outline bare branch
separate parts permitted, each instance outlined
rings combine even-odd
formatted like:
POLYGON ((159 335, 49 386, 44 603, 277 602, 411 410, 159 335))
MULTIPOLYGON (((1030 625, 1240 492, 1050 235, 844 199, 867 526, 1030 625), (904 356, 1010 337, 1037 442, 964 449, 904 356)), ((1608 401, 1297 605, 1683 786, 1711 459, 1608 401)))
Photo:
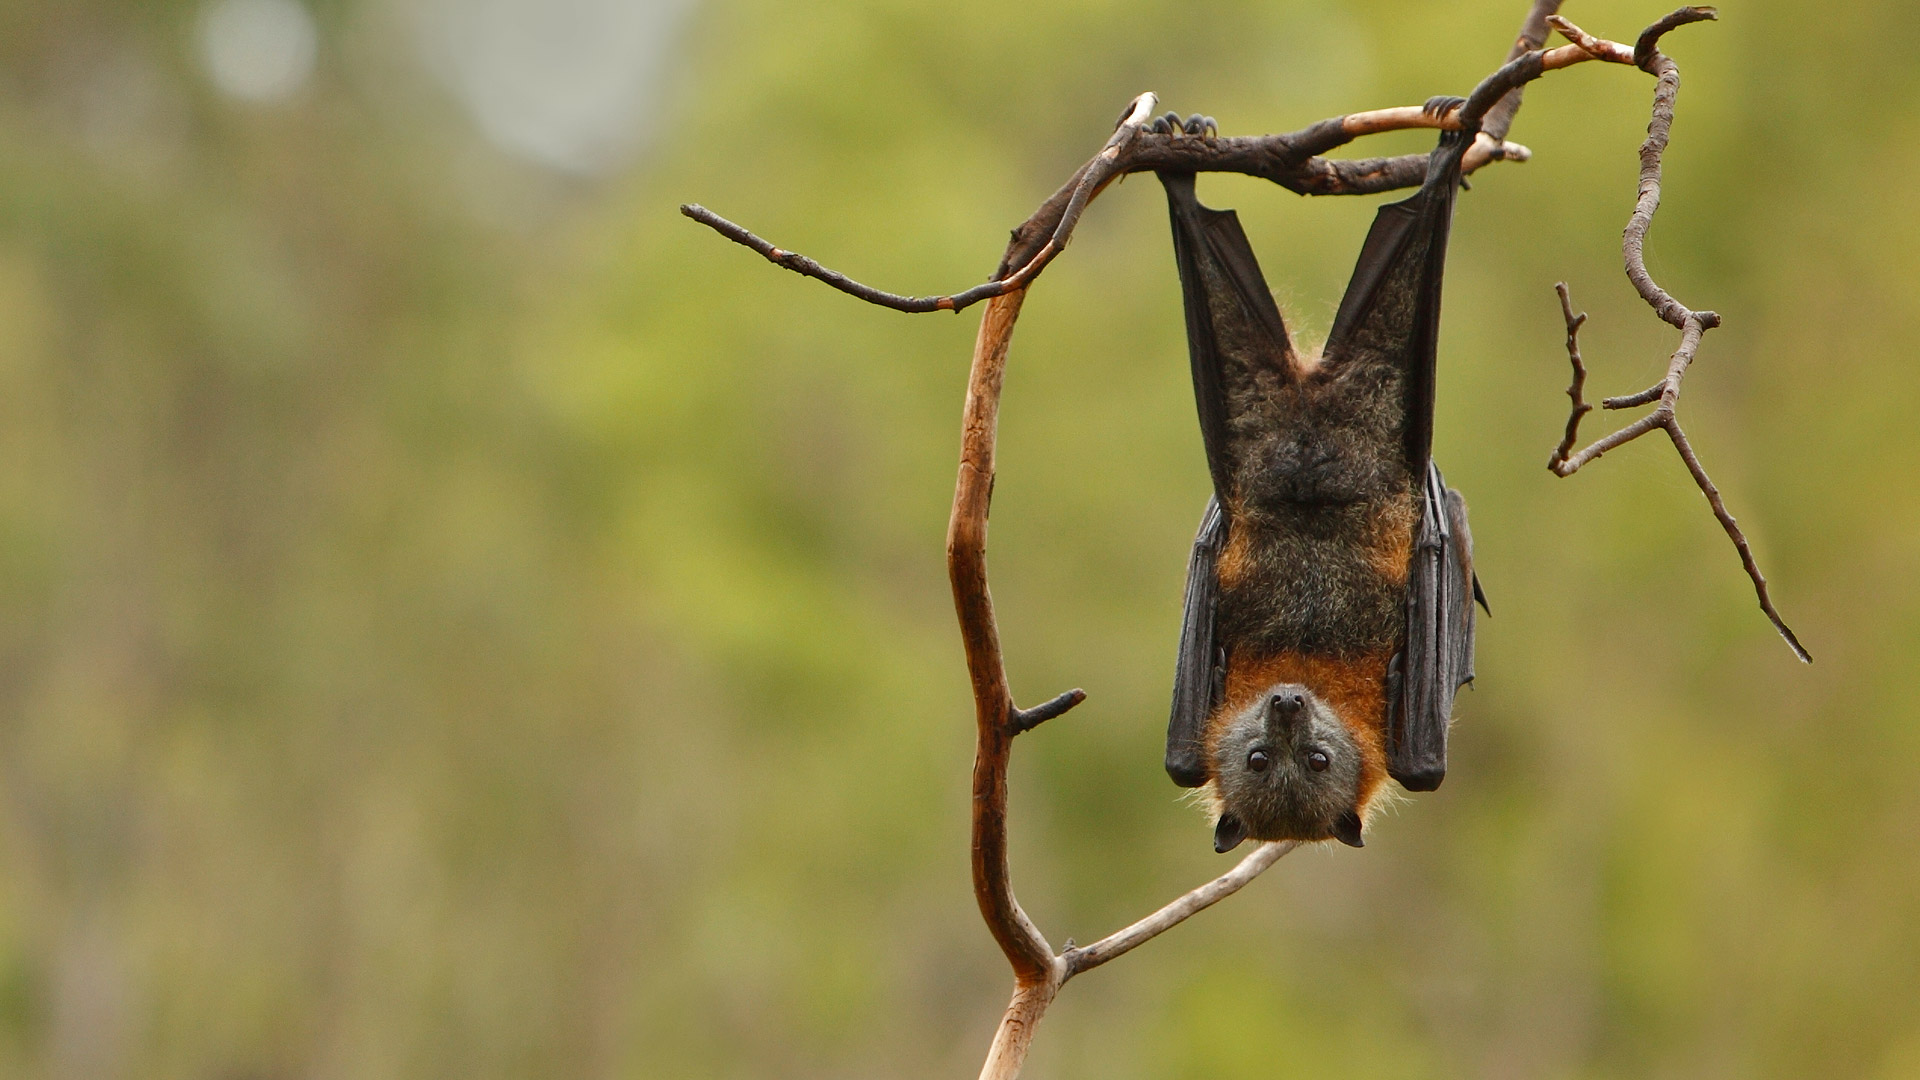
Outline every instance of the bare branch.
POLYGON ((1426 178, 1428 154, 1348 160, 1326 159, 1324 153, 1370 133, 1417 128, 1458 130, 1474 138, 1462 166, 1469 172, 1494 161, 1525 161, 1531 152, 1506 140, 1525 84, 1550 71, 1590 61, 1638 65, 1659 79, 1647 145, 1643 147, 1640 195, 1623 244, 1628 273, 1649 304, 1683 333, 1664 380, 1644 393, 1602 402, 1608 409, 1658 403, 1653 413, 1575 453, 1579 422, 1592 407, 1583 399, 1586 371, 1576 337, 1587 316, 1575 314, 1564 282, 1559 289, 1573 374, 1567 434, 1549 462, 1555 474, 1567 476, 1611 449, 1658 427, 1667 433, 1742 556, 1768 613, 1802 658, 1806 655, 1774 611, 1748 546, 1673 415, 1680 384, 1705 332, 1720 323, 1714 312, 1691 312, 1654 284, 1642 261, 1644 237, 1659 200, 1660 157, 1665 147, 1679 75, 1656 46, 1667 29, 1711 16, 1711 9, 1683 8, 1643 32, 1635 48, 1593 37, 1557 15, 1561 0, 1535 0, 1505 64, 1479 82, 1469 97, 1337 116, 1285 135, 1216 138, 1209 119, 1194 130, 1152 122, 1156 96, 1142 93, 1131 102, 1105 145, 1015 230, 991 280, 950 296, 909 297, 868 287, 795 252, 787 251, 694 204, 681 212, 786 268, 869 302, 907 312, 957 310, 988 299, 973 355, 963 419, 962 446, 947 540, 948 569, 976 709, 976 752, 972 782, 972 880, 981 915, 1014 971, 1015 989, 981 1073, 982 1080, 1014 1080, 1039 1022, 1064 983, 1139 946, 1237 891, 1299 845, 1289 842, 1260 845, 1225 874, 1190 891, 1147 917, 1099 941, 1057 954, 1017 901, 1011 884, 1007 847, 1008 773, 1014 738, 1082 703, 1086 694, 1077 688, 1025 711, 1016 707, 1010 692, 987 577, 985 545, 994 473, 998 410, 1011 338, 1027 287, 1066 246, 1087 206, 1115 179, 1135 171, 1236 172, 1264 178, 1300 194, 1358 194, 1417 186, 1426 178), (1543 50, 1549 25, 1568 38, 1569 45, 1543 50))
POLYGON ((1593 58, 1609 62, 1624 64, 1634 64, 1633 51, 1621 44, 1594 37, 1564 18, 1556 15, 1545 20, 1578 48, 1593 58))
POLYGON ((757 251, 770 261, 796 273, 819 280, 840 291, 877 305, 909 313, 922 313, 942 310, 957 311, 979 300, 1004 293, 1007 288, 996 281, 953 296, 910 297, 887 292, 865 285, 829 268, 802 254, 780 248, 736 224, 697 204, 683 204, 680 208, 683 215, 708 226, 733 241, 757 251))
POLYGON ((1015 733, 1024 733, 1051 719, 1058 717, 1083 702, 1087 698, 1084 690, 1077 688, 1061 694, 1050 700, 1030 709, 1015 711, 1012 722, 1015 733))
MULTIPOLYGON (((1705 332, 1721 325, 1721 317, 1713 311, 1692 311, 1655 283, 1644 262, 1645 237, 1660 203, 1663 154, 1668 144, 1679 83, 1677 64, 1656 49, 1661 36, 1675 27, 1716 17, 1712 8, 1681 8, 1654 24, 1640 36, 1631 61, 1657 78, 1648 136, 1640 149, 1641 167, 1636 204, 1623 235, 1623 256, 1626 272, 1641 297, 1661 319, 1681 330, 1681 340, 1661 381, 1641 393, 1606 399, 1601 404, 1611 410, 1657 403, 1653 411, 1575 453, 1579 422, 1590 407, 1583 399, 1585 370, 1577 348, 1577 330, 1587 316, 1574 315, 1565 283, 1556 286, 1567 325, 1567 348, 1575 374, 1568 392, 1573 404, 1563 441, 1550 458, 1549 470, 1564 478, 1613 449, 1657 429, 1664 430, 1740 556, 1763 611, 1798 658, 1811 663, 1811 656, 1776 610, 1749 543, 1698 458, 1677 417, 1676 407, 1684 376, 1694 360, 1705 332)), ((1557 16, 1551 20, 1558 29, 1586 47, 1586 34, 1557 16)))
POLYGON ((993 475, 998 408, 1008 348, 1025 292, 1019 289, 989 302, 976 343, 963 416, 962 450, 947 540, 948 567, 976 708, 976 757, 973 773, 972 828, 972 867, 975 895, 983 918, 1013 968, 1017 983, 1024 986, 1050 981, 1055 965, 1053 949, 1021 908, 1013 893, 1006 859, 1007 770, 1017 714, 1007 682, 987 580, 985 544, 993 475))
POLYGON ((1067 949, 1063 956, 1067 978, 1099 966, 1126 953, 1239 890, 1300 844, 1293 841, 1264 843, 1242 859, 1231 871, 1191 891, 1137 922, 1088 946, 1067 949))
POLYGON ((1567 392, 1571 402, 1570 413, 1563 440, 1550 458, 1548 468, 1560 475, 1559 466, 1566 461, 1577 441, 1580 421, 1593 407, 1584 400, 1583 392, 1587 373, 1578 346, 1577 333, 1588 317, 1586 313, 1574 314, 1568 289, 1563 281, 1555 286, 1560 299, 1566 324, 1566 345, 1572 369, 1572 380, 1567 392))
POLYGON ((1134 98, 1105 146, 1015 230, 998 268, 987 282, 951 295, 911 297, 863 285, 801 254, 783 249, 695 204, 682 205, 683 213, 788 269, 819 280, 865 301, 904 312, 957 311, 1030 284, 1066 246, 1086 206, 1113 180, 1128 173, 1159 170, 1236 172, 1263 178, 1302 195, 1369 194, 1417 186, 1425 179, 1427 155, 1331 161, 1320 156, 1359 137, 1387 131, 1420 128, 1475 131, 1475 142, 1462 162, 1464 174, 1498 161, 1526 162, 1532 151, 1504 139, 1518 105, 1518 88, 1545 72, 1596 59, 1629 64, 1634 53, 1622 44, 1584 37, 1575 44, 1545 51, 1517 46, 1545 39, 1538 27, 1554 21, 1558 0, 1536 0, 1509 61, 1479 84, 1464 107, 1447 112, 1416 105, 1369 111, 1323 120, 1293 133, 1225 138, 1148 128, 1157 98, 1148 92, 1134 98), (1496 129, 1483 129, 1482 122, 1495 108, 1496 129))
MULTIPOLYGON (((1540 49, 1545 43, 1549 29, 1548 19, 1557 13, 1562 0, 1536 0, 1507 56, 1508 63, 1528 53, 1540 49)), ((1482 134, 1495 143, 1504 140, 1522 102, 1522 91, 1517 88, 1504 96, 1488 113, 1482 124, 1482 134)))

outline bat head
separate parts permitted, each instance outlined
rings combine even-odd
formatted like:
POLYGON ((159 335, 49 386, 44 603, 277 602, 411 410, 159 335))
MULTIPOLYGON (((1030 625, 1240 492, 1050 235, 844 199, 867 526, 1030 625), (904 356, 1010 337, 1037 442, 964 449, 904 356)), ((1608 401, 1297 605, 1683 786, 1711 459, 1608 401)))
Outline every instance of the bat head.
POLYGON ((1276 684, 1229 721, 1213 745, 1213 773, 1221 812, 1215 830, 1215 848, 1224 853, 1246 839, 1314 841, 1333 838, 1355 847, 1362 846, 1361 823, 1356 810, 1362 755, 1350 732, 1329 707, 1310 690, 1300 684, 1276 684))

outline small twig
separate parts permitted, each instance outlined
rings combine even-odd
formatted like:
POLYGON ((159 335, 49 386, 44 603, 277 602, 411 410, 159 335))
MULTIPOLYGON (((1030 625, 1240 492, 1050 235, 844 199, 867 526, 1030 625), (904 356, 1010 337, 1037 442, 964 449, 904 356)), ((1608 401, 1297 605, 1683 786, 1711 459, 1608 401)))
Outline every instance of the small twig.
POLYGON ((1124 954, 1239 890, 1299 845, 1294 840, 1260 844, 1229 872, 1173 901, 1154 913, 1115 933, 1084 947, 1069 947, 1063 955, 1067 978, 1099 966, 1124 954))
MULTIPOLYGON (((1557 13, 1562 0, 1539 0, 1532 8, 1507 56, 1508 63, 1545 45, 1549 29, 1548 19, 1557 13)), ((1490 141, 1499 142, 1504 140, 1522 102, 1522 90, 1517 88, 1503 97, 1488 113, 1482 124, 1482 135, 1490 141)))
POLYGON ((988 281, 952 295, 910 297, 866 286, 799 253, 783 249, 694 203, 681 206, 682 213, 794 272, 814 278, 869 303, 909 313, 956 311, 1029 285, 1066 246, 1087 205, 1116 178, 1132 172, 1163 170, 1233 172, 1264 178, 1302 195, 1370 194, 1417 186, 1425 180, 1428 154, 1332 161, 1320 155, 1367 135, 1406 129, 1474 130, 1475 139, 1461 165, 1466 174, 1497 161, 1524 162, 1532 156, 1528 147, 1506 141, 1521 86, 1546 72, 1593 60, 1632 63, 1633 51, 1624 45, 1583 36, 1574 44, 1542 51, 1545 24, 1562 25, 1553 14, 1560 0, 1537 0, 1506 64, 1481 82, 1466 107, 1441 114, 1416 105, 1367 111, 1327 119, 1291 133, 1248 137, 1217 137, 1148 130, 1157 98, 1148 92, 1132 100, 1108 142, 1016 230, 995 273, 988 281))
POLYGON ((996 282, 951 296, 911 297, 884 291, 862 284, 799 253, 782 249, 742 227, 697 204, 684 204, 679 208, 682 214, 713 229, 734 242, 757 251, 775 264, 799 274, 819 280, 834 288, 870 303, 909 313, 922 313, 943 310, 956 311, 977 301, 1007 291, 996 282))
POLYGON ((1578 346, 1577 333, 1588 317, 1584 312, 1577 315, 1573 312, 1567 285, 1562 281, 1555 286, 1560 299, 1566 324, 1566 346, 1572 368, 1572 380, 1567 392, 1571 402, 1571 410, 1563 440, 1550 458, 1548 468, 1559 474, 1559 465, 1565 462, 1577 442, 1579 422, 1593 407, 1584 400, 1583 393, 1587 373, 1578 346))
POLYGON ((1619 43, 1601 39, 1589 34, 1565 18, 1556 15, 1547 17, 1546 22, 1575 46, 1595 59, 1629 65, 1634 64, 1634 55, 1632 50, 1619 43))
MULTIPOLYGON (((1811 663, 1811 656, 1777 611, 1749 543, 1693 449, 1675 411, 1685 375, 1694 360, 1705 332, 1722 324, 1717 312, 1689 310, 1654 281, 1644 261, 1645 237, 1660 203, 1663 155, 1669 140, 1679 82, 1678 66, 1656 48, 1661 37, 1672 28, 1716 17, 1712 8, 1690 7, 1675 11, 1652 25, 1640 37, 1629 61, 1657 78, 1648 136, 1640 149, 1641 167, 1636 204, 1622 238, 1626 273, 1641 297, 1661 319, 1681 330, 1681 340, 1661 381, 1641 393, 1604 399, 1601 406, 1612 411, 1657 403, 1653 411, 1575 453, 1580 420, 1591 409, 1583 395, 1586 372, 1577 346, 1577 331, 1587 316, 1574 314, 1566 284, 1556 284, 1567 326, 1567 347, 1574 379, 1568 391, 1572 404, 1564 438, 1549 460, 1549 470, 1564 478, 1613 449, 1657 429, 1664 430, 1734 546, 1753 585, 1762 610, 1798 658, 1811 663)), ((1550 19, 1558 30, 1586 47, 1587 35, 1564 19, 1550 19)))
POLYGON ((1083 702, 1087 698, 1084 690, 1077 688, 1061 694, 1031 709, 1015 710, 1012 721, 1012 727, 1016 734, 1030 731, 1042 724, 1065 713, 1083 702))

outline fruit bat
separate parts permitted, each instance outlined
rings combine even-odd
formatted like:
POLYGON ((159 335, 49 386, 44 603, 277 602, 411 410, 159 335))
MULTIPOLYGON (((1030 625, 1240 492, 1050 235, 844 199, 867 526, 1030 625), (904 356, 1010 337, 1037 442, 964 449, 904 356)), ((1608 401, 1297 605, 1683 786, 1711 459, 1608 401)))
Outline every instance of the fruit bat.
MULTIPOLYGON (((1198 788, 1215 813, 1215 850, 1227 852, 1245 839, 1362 842, 1362 825, 1389 775, 1410 791, 1433 790, 1445 776, 1448 720, 1456 690, 1473 679, 1474 600, 1486 605, 1473 572, 1465 505, 1431 461, 1437 334, 1446 243, 1467 140, 1446 132, 1417 194, 1379 209, 1323 349, 1296 350, 1235 214, 1199 204, 1193 173, 1160 172, 1168 197, 1201 430, 1213 488, 1190 558, 1165 765, 1176 784, 1198 788)), ((1457 108, 1458 99, 1435 99, 1428 108, 1457 108)))

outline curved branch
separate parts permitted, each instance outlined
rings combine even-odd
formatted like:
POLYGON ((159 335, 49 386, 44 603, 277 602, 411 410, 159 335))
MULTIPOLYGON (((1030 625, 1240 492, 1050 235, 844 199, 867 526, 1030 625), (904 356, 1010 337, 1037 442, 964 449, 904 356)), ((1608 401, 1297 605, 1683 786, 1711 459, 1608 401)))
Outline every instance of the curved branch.
POLYGON ((1151 915, 1099 941, 1084 947, 1069 947, 1062 957, 1066 969, 1063 980, 1099 966, 1124 954, 1239 890, 1299 845, 1294 841, 1263 843, 1247 855, 1229 872, 1171 902, 1151 915))
POLYGON ((1462 164, 1466 174, 1497 161, 1526 162, 1532 152, 1504 138, 1518 104, 1518 88, 1542 74, 1591 60, 1632 63, 1633 51, 1624 45, 1592 39, 1541 52, 1542 26, 1554 22, 1559 0, 1536 0, 1507 63, 1479 83, 1464 108, 1445 113, 1414 105, 1332 117, 1291 133, 1228 138, 1149 128, 1157 97, 1146 92, 1133 99, 1106 144, 1015 230, 999 264, 989 281, 950 295, 913 297, 868 287, 799 253, 782 249, 694 203, 682 205, 681 212, 788 269, 816 279, 867 302, 905 312, 956 311, 1029 285, 1066 246, 1086 206, 1113 181, 1128 173, 1157 170, 1234 172, 1263 178, 1302 195, 1370 194, 1417 186, 1424 181, 1428 154, 1332 161, 1320 155, 1365 135, 1416 128, 1475 131, 1475 141, 1462 164), (1498 125, 1483 129, 1483 117, 1498 125))
POLYGON ((1011 889, 1006 843, 1007 767, 1017 717, 1005 674, 986 571, 985 544, 993 475, 998 406, 1009 343, 1025 293, 1023 288, 989 301, 976 344, 963 415, 962 451, 947 539, 948 569, 976 706, 977 744, 973 775, 972 870, 976 899, 984 919, 1013 968, 1018 983, 1024 986, 1049 981, 1055 964, 1052 948, 1020 907, 1011 889))
MULTIPOLYGON (((1586 315, 1575 316, 1564 282, 1557 286, 1567 327, 1567 348, 1575 376, 1568 392, 1572 407, 1564 439, 1549 460, 1548 468, 1563 479, 1613 449, 1657 429, 1664 430, 1739 555, 1762 610, 1796 656, 1805 663, 1813 659, 1775 607, 1749 543, 1697 456, 1678 418, 1676 408, 1684 376, 1694 360, 1705 332, 1722 324, 1716 312, 1690 310, 1654 281, 1644 260, 1645 237, 1660 203, 1663 156, 1669 141, 1679 83, 1678 66, 1656 48, 1663 34, 1679 26, 1716 18, 1712 8, 1686 6, 1657 21, 1639 37, 1632 61, 1657 79, 1647 138, 1640 149, 1641 166, 1635 208, 1623 233, 1623 257, 1626 273, 1639 295, 1661 319, 1681 330, 1681 339, 1660 382, 1640 393, 1602 400, 1602 407, 1612 410, 1658 403, 1653 411, 1575 453, 1579 422, 1591 407, 1583 400, 1585 369, 1578 350, 1577 332, 1586 315)), ((1584 34, 1557 17, 1553 23, 1572 38, 1584 34)))

